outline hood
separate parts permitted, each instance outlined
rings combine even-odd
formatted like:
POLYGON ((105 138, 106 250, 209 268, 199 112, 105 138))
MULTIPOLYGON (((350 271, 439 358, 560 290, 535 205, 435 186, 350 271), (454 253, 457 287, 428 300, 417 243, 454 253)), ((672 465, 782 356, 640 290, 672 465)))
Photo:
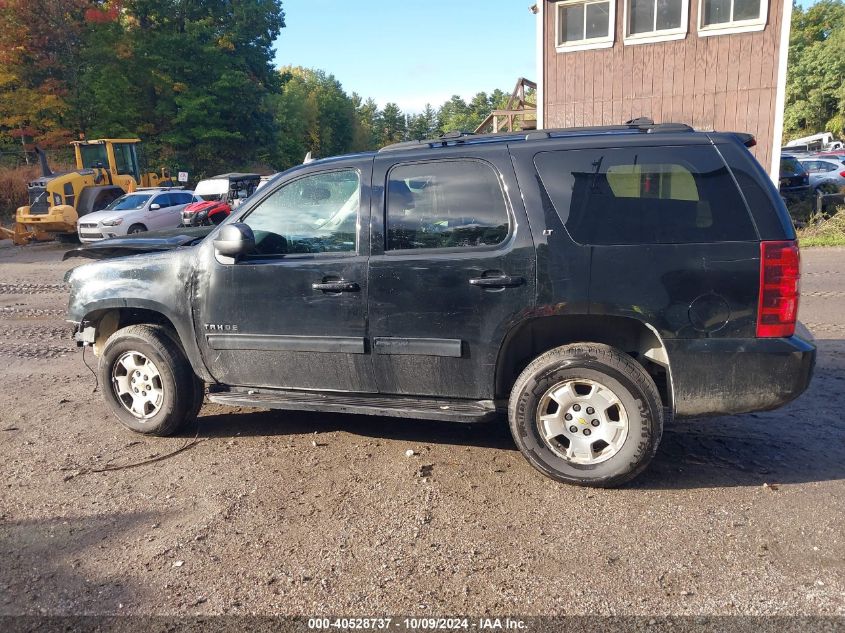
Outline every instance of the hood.
POLYGON ((91 259, 107 259, 138 254, 167 251, 186 246, 191 246, 198 243, 213 230, 216 226, 205 226, 201 227, 169 229, 169 230, 128 235, 97 241, 69 251, 63 256, 63 260, 77 257, 91 259))
POLYGON ((109 221, 120 218, 125 218, 125 216, 136 211, 127 211, 117 212, 109 210, 102 210, 80 216, 78 220, 81 223, 99 223, 105 221, 109 221))
POLYGON ((213 200, 209 201, 193 202, 184 207, 183 213, 188 214, 193 214, 221 205, 227 206, 225 201, 213 200))

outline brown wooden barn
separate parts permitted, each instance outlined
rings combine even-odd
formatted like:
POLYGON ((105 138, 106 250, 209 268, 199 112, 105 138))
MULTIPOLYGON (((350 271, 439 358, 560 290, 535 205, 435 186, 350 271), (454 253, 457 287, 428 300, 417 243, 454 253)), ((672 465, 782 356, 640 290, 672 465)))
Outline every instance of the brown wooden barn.
POLYGON ((659 122, 684 122, 698 128, 754 133, 758 145, 752 150, 760 162, 776 178, 780 155, 791 0, 540 0, 537 5, 538 128, 617 124, 643 115, 659 122))

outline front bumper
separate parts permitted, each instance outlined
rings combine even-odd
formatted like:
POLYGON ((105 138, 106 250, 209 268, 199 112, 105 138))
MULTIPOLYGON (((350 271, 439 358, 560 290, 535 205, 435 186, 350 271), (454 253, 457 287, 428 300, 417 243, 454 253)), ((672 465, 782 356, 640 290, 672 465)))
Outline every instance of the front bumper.
POLYGON ((799 323, 798 334, 788 338, 714 339, 665 340, 670 365, 676 417, 696 417, 733 414, 776 409, 794 400, 806 390, 812 378, 816 357, 816 349, 810 333, 799 323))
POLYGON ((18 209, 16 215, 16 222, 24 225, 32 230, 36 230, 50 232, 71 232, 75 231, 78 217, 76 210, 71 206, 67 205, 57 205, 49 208, 46 214, 37 214, 29 212, 29 207, 23 207, 18 209))

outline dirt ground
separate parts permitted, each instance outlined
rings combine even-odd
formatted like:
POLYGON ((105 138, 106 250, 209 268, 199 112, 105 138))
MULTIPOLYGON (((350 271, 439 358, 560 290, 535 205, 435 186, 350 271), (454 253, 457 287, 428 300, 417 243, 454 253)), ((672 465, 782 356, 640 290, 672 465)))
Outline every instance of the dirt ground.
POLYGON ((661 450, 649 470, 627 488, 605 491, 562 486, 537 474, 517 452, 504 425, 461 426, 433 422, 203 407, 198 428, 169 439, 146 438, 122 429, 107 412, 64 322, 63 249, 54 244, 0 250, 0 614, 210 614, 233 613, 322 615, 581 614, 845 614, 845 249, 805 250, 801 317, 817 337, 820 350, 815 380, 804 397, 776 412, 676 423, 666 429, 661 450), (148 465, 114 471, 90 472, 164 455, 194 440, 199 442, 174 456, 148 465))

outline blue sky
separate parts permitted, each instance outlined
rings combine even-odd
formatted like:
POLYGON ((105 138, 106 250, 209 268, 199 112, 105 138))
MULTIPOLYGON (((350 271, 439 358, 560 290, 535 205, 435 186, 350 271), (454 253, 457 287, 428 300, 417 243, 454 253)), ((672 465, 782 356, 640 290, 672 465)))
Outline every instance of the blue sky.
POLYGON ((381 106, 390 101, 397 102, 404 111, 417 112, 429 101, 436 107, 455 93, 467 98, 482 90, 488 92, 496 88, 510 92, 520 75, 535 80, 535 17, 529 10, 531 0, 283 0, 287 25, 276 44, 276 61, 279 66, 290 64, 322 69, 334 75, 348 91, 375 98, 381 106))

